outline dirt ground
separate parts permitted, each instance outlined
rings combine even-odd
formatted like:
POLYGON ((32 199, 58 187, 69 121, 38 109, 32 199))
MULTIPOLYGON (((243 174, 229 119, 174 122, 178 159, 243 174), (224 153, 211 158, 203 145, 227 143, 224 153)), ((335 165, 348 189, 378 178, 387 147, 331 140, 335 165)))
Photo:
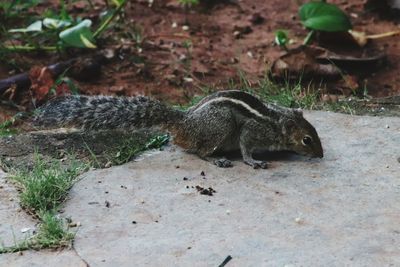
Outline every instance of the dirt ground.
MULTIPOLYGON (((112 55, 112 59, 106 64, 102 64, 102 70, 90 78, 81 76, 76 82, 82 94, 150 95, 167 101, 185 103, 194 95, 210 88, 240 87, 239 73, 243 73, 249 81, 255 83, 266 75, 273 61, 285 52, 274 43, 274 32, 279 29, 287 30, 293 42, 288 48, 299 46, 307 34, 307 30, 301 25, 298 15, 298 6, 305 1, 279 0, 257 0, 220 1, 216 4, 207 4, 213 1, 203 1, 203 4, 185 11, 175 0, 155 0, 151 6, 148 0, 137 0, 127 2, 123 18, 104 34, 98 44, 104 52, 112 55)), ((371 49, 386 53, 387 59, 384 64, 377 69, 365 75, 356 77, 359 90, 367 90, 368 95, 375 97, 398 95, 400 91, 400 56, 399 35, 372 41, 364 48, 353 47, 345 49, 347 54, 360 55, 371 49)), ((336 1, 330 1, 338 4, 350 17, 355 30, 373 34, 399 30, 399 20, 368 11, 364 7, 364 1, 336 1)), ((8 55, 8 59, 14 61, 0 64, 0 80, 20 72, 27 71, 34 66, 45 66, 74 57, 82 57, 94 54, 99 51, 81 51, 71 50, 68 54, 30 53, 21 53, 8 55)), ((93 0, 94 9, 87 8, 87 1, 78 1, 68 5, 68 12, 73 16, 88 16, 96 23, 100 12, 105 9, 105 1, 93 0)), ((57 9, 59 1, 46 1, 30 11, 34 14, 39 14, 47 9, 57 9)), ((343 51, 343 47, 335 45, 342 42, 341 38, 327 42, 329 47, 343 51)), ((5 27, 17 28, 21 22, 15 21, 5 27)), ((335 84, 330 84, 326 90, 335 92, 335 84)))

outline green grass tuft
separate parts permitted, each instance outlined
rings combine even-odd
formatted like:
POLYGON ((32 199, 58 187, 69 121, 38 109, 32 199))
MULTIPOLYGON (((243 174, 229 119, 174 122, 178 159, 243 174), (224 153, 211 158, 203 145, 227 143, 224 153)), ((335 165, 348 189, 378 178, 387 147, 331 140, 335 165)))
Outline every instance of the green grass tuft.
POLYGON ((15 181, 21 190, 20 197, 22 207, 39 218, 40 222, 37 233, 26 240, 17 243, 13 246, 0 248, 0 254, 5 253, 21 251, 29 249, 36 249, 62 247, 70 245, 75 234, 69 232, 64 220, 57 216, 56 212, 60 205, 66 198, 70 189, 80 173, 87 169, 87 165, 74 161, 68 166, 63 166, 59 161, 46 162, 39 156, 35 154, 35 160, 31 170, 16 171, 11 179, 15 181))
POLYGON ((0 254, 5 253, 11 253, 31 249, 35 249, 35 250, 47 248, 55 248, 66 247, 70 246, 72 241, 74 237, 74 233, 69 232, 67 227, 65 221, 52 212, 46 211, 40 213, 39 217, 41 221, 38 228, 38 233, 25 240, 18 243, 13 246, 7 247, 0 247, 0 254))
POLYGON ((74 238, 74 234, 68 231, 68 227, 66 225, 65 221, 52 212, 44 212, 39 215, 41 220, 41 224, 39 226, 39 230, 37 235, 32 239, 34 247, 38 249, 39 248, 45 248, 64 247, 68 246, 73 239, 74 238))
POLYGON ((261 99, 263 101, 276 104, 285 107, 294 108, 315 109, 319 100, 319 92, 313 89, 309 86, 305 88, 301 85, 301 80, 295 83, 286 82, 283 84, 279 84, 272 81, 267 74, 261 79, 253 83, 249 80, 243 72, 239 71, 239 82, 230 81, 230 88, 235 88, 246 91, 254 95, 258 95, 261 99))
POLYGON ((23 207, 35 213, 46 210, 52 210, 65 200, 69 190, 75 181, 77 176, 85 169, 85 165, 73 161, 69 167, 63 167, 60 162, 56 161, 48 163, 46 162, 37 155, 33 167, 32 170, 17 171, 13 177, 11 178, 16 181, 22 190, 20 196, 22 208, 23 207))
POLYGON ((164 134, 162 135, 158 135, 153 137, 148 140, 146 144, 142 144, 138 143, 136 139, 130 140, 126 140, 118 149, 111 161, 115 165, 120 165, 126 163, 143 151, 150 149, 156 149, 160 148, 169 142, 169 134, 164 134))
POLYGON ((17 133, 17 130, 12 128, 10 128, 14 123, 14 119, 9 119, 11 120, 7 120, 1 123, 0 124, 0 137, 5 136, 7 136, 12 135, 17 133))

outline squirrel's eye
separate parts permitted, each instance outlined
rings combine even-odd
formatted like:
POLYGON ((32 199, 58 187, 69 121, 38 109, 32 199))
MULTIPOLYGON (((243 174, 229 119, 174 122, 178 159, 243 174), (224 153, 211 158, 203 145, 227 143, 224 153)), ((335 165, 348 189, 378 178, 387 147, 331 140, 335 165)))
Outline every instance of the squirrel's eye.
POLYGON ((305 136, 304 138, 303 136, 302 143, 305 145, 310 145, 312 142, 312 140, 310 136, 305 136))

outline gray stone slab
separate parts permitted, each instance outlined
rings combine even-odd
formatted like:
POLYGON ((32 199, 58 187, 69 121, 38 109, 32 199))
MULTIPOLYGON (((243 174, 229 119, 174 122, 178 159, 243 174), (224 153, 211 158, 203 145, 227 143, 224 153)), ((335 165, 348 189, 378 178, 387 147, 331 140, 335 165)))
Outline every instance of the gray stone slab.
MULTIPOLYGON (((0 170, 0 246, 11 246, 30 237, 36 228, 37 221, 36 221, 20 209, 18 193, 14 185, 9 182, 6 178, 6 174, 0 170)), ((80 267, 88 266, 73 250, 66 249, 61 251, 44 250, 40 251, 26 251, 19 253, 0 254, 0 266, 14 267, 39 267, 46 266, 69 267, 73 266, 80 267)))
POLYGON ((36 228, 37 222, 24 212, 20 209, 18 193, 14 185, 9 182, 6 178, 6 174, 0 169, 0 246, 10 246, 16 244, 16 242, 21 241, 29 237, 33 232, 36 228))
POLYGON ((15 267, 87 267, 88 265, 77 255, 75 251, 71 250, 56 251, 46 250, 39 251, 24 251, 23 253, 1 254, 0 257, 0 266, 15 267))
POLYGON ((143 157, 138 161, 123 166, 89 172, 73 188, 65 208, 65 214, 82 225, 77 233, 74 247, 83 259, 91 266, 217 266, 230 254, 233 258, 226 266, 400 266, 400 162, 400 118, 359 117, 323 112, 310 112, 305 115, 318 129, 325 151, 325 157, 321 159, 310 159, 297 156, 287 156, 271 161, 269 170, 254 170, 237 160, 231 169, 220 169, 194 155, 186 154, 178 148, 172 147, 162 152, 143 157), (200 195, 195 186, 211 187, 217 191, 213 196, 200 195))

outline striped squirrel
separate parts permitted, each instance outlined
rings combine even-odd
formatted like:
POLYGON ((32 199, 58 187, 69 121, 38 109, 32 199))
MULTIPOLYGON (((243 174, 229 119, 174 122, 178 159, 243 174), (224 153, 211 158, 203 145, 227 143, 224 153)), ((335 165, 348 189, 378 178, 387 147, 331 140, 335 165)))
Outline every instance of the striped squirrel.
POLYGON ((159 126, 173 135, 175 143, 187 150, 205 158, 218 152, 222 153, 234 150, 240 150, 245 163, 255 168, 267 168, 266 162, 253 159, 252 153, 259 150, 270 151, 293 151, 299 154, 315 157, 323 157, 323 151, 319 137, 313 126, 304 118, 300 110, 284 108, 269 104, 263 104, 260 100, 248 93, 236 90, 218 91, 204 98, 196 105, 186 111, 181 111, 168 106, 156 100, 141 96, 132 98, 107 96, 66 96, 57 98, 42 107, 34 120, 34 125, 48 127, 63 127, 74 126, 79 128, 96 130, 105 129, 132 129, 144 127, 159 126))

